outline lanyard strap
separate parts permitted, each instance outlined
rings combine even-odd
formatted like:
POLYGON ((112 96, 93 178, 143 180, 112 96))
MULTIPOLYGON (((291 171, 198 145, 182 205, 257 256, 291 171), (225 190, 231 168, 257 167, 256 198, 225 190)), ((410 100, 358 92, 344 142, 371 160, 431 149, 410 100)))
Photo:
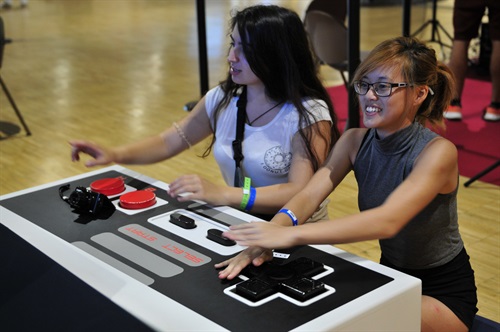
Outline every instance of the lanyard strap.
POLYGON ((235 139, 232 143, 233 149, 233 158, 235 161, 235 166, 234 187, 243 187, 243 180, 244 180, 241 167, 241 162, 243 159, 242 147, 242 143, 244 135, 244 129, 246 113, 247 93, 246 86, 244 86, 242 91, 237 102, 237 110, 236 135, 235 139))

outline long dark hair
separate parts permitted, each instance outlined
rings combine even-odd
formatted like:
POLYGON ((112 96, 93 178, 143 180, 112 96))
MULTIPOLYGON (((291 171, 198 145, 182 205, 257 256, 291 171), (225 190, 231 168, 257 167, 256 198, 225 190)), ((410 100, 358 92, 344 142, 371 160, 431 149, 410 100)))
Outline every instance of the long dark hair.
MULTIPOLYGON (((340 136, 337 124, 337 118, 329 96, 318 76, 318 68, 307 37, 302 21, 296 13, 283 7, 271 5, 257 5, 236 12, 230 21, 230 32, 236 27, 242 40, 243 51, 252 70, 265 86, 266 94, 274 100, 285 100, 292 103, 298 111, 300 117, 299 132, 305 143, 309 157, 315 171, 320 167, 320 163, 326 156, 318 156, 316 151, 311 145, 311 140, 313 133, 319 134, 329 146, 328 153, 340 136), (312 125, 308 112, 301 103, 305 97, 323 100, 327 104, 332 121, 331 131, 329 137, 321 133, 317 122, 313 126, 313 131, 305 131, 300 128, 312 125)), ((232 97, 236 96, 241 85, 234 84, 229 73, 227 77, 220 85, 225 94, 214 112, 214 131, 211 144, 202 156, 207 156, 210 152, 215 141, 218 114, 226 108, 232 97)))

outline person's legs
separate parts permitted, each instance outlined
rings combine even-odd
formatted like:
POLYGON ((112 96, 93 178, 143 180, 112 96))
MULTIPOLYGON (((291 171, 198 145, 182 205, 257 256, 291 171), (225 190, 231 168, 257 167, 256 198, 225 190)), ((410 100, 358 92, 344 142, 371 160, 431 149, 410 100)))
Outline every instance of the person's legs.
POLYGON ((466 332, 469 330, 467 326, 445 305, 433 297, 422 295, 421 328, 421 332, 439 332, 443 331, 466 332))
POLYGON ((458 40, 454 39, 452 46, 452 49, 448 65, 450 69, 454 74, 455 78, 456 87, 451 106, 448 109, 444 114, 445 118, 452 120, 459 120, 462 118, 461 111, 461 105, 460 100, 462 93, 465 79, 468 67, 468 51, 470 40, 458 40))
POLYGON ((492 90, 491 103, 485 110, 483 118, 487 121, 500 121, 500 40, 493 40, 492 43, 492 52, 490 62, 490 72, 492 84, 492 90))
POLYGON ((484 2, 479 1, 461 0, 455 0, 453 11, 453 22, 454 36, 450 60, 448 64, 455 76, 456 82, 456 88, 451 105, 445 113, 445 118, 452 120, 462 120, 462 109, 460 100, 468 67, 468 48, 471 40, 477 36, 479 27, 486 7, 484 2))
POLYGON ((492 51, 490 65, 490 69, 492 84, 492 96, 491 100, 494 102, 500 102, 500 40, 492 41, 492 51))
POLYGON ((487 121, 500 121, 500 1, 488 0, 488 8, 489 26, 490 36, 492 43, 492 50, 490 62, 490 73, 492 84, 492 90, 491 103, 485 110, 483 119, 487 121))
POLYGON ((454 74, 456 82, 456 87, 453 99, 460 99, 463 89, 465 79, 468 67, 468 51, 470 40, 454 40, 452 45, 452 49, 448 65, 451 70, 454 74))

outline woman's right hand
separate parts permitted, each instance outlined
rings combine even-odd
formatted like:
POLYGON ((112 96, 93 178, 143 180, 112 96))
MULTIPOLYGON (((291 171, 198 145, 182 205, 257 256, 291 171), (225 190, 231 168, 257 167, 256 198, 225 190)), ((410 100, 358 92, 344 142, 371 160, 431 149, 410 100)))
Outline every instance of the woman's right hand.
POLYGON ((262 248, 258 247, 248 247, 236 256, 232 258, 217 264, 215 264, 215 268, 220 268, 227 267, 219 272, 219 278, 222 279, 226 279, 226 278, 230 280, 238 276, 241 271, 247 266, 251 264, 255 266, 261 266, 264 262, 269 261, 273 258, 273 254, 272 250, 262 248))
POLYGON ((115 161, 114 155, 111 151, 96 144, 91 142, 78 140, 74 140, 69 142, 71 146, 71 155, 72 161, 80 161, 80 152, 89 155, 94 158, 85 162, 85 166, 90 167, 101 165, 106 165, 111 163, 115 161))

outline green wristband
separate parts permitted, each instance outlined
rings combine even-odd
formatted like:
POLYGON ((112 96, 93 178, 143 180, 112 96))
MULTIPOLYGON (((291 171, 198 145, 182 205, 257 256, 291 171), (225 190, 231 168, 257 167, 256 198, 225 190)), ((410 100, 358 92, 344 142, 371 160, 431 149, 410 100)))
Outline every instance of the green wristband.
POLYGON ((242 200, 240 204, 240 209, 243 210, 245 209, 248 203, 250 197, 251 179, 247 177, 245 177, 244 180, 243 195, 242 200))

